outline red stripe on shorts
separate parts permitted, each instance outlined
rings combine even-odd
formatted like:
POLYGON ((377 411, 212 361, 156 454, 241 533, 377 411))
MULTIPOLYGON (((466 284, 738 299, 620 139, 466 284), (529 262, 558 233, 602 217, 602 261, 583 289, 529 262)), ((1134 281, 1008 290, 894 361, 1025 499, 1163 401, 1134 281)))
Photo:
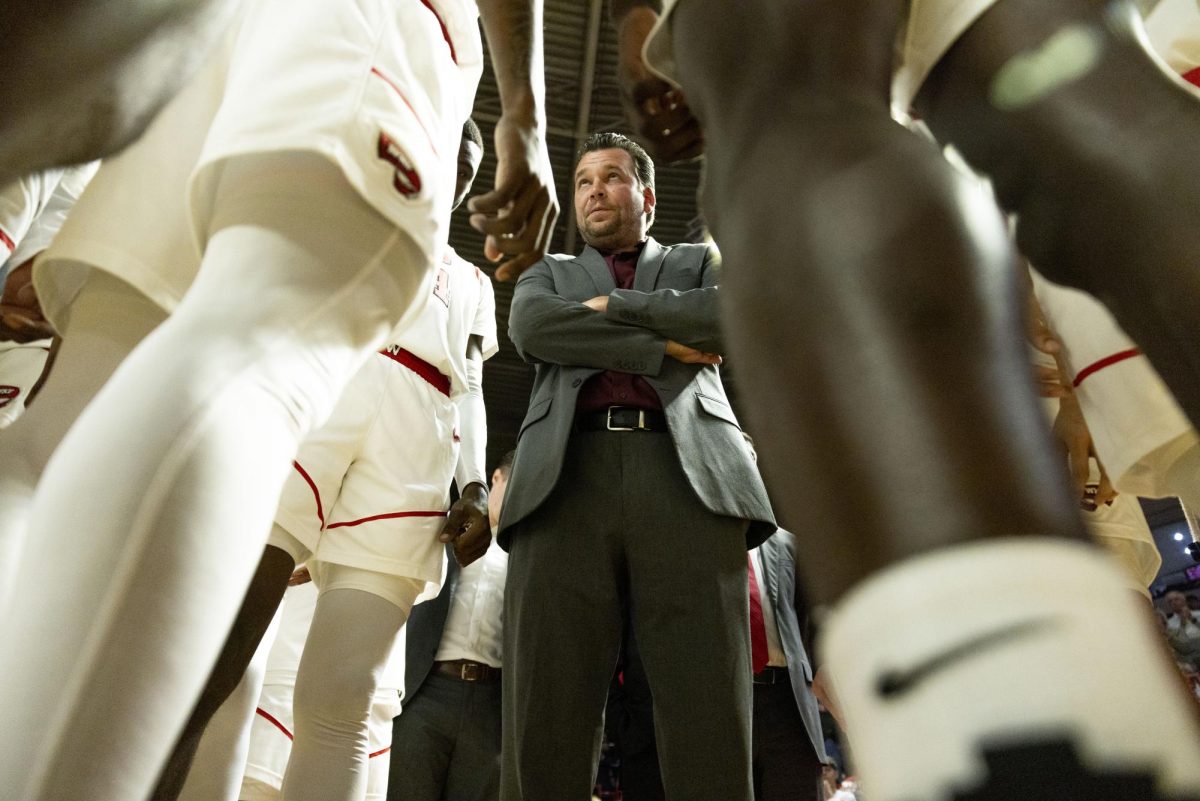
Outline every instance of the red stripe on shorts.
POLYGON ((446 25, 441 16, 433 6, 429 0, 420 0, 437 19, 442 31, 443 36, 449 48, 452 59, 457 65, 457 58, 455 49, 446 25))
POLYGON ((294 740, 293 734, 274 717, 270 714, 261 708, 256 708, 255 712, 258 716, 262 717, 279 729, 290 740, 294 740))
POLYGON ((297 461, 293 461, 294 468, 308 484, 313 493, 316 504, 316 511, 319 520, 323 528, 325 521, 321 500, 318 489, 315 483, 301 465, 297 461))
POLYGON ((342 522, 331 524, 326 527, 327 530, 344 527, 352 527, 377 520, 407 518, 419 518, 446 517, 447 513, 443 511, 407 511, 382 514, 351 521, 342 522))
POLYGON ((431 148, 436 156, 438 153, 438 148, 428 130, 414 108, 394 81, 383 73, 378 67, 372 67, 370 71, 392 88, 409 109, 427 137, 431 148))
POLYGON ((1125 351, 1118 352, 1097 361, 1089 365, 1078 372, 1073 382, 1073 387, 1078 387, 1087 378, 1095 373, 1108 367, 1131 358, 1141 355, 1143 353, 1137 348, 1133 348, 1125 351))
POLYGON ((11 252, 16 250, 16 246, 14 241, 7 232, 0 228, 0 243, 11 252))
POLYGON ((378 751, 369 754, 369 758, 373 758, 386 753, 391 750, 391 745, 378 751))
POLYGON ((450 379, 441 373, 436 367, 404 349, 397 349, 395 353, 388 349, 384 349, 378 353, 406 367, 414 372, 440 392, 448 397, 450 396, 451 384, 450 379))
POLYGON ((1182 75, 1183 79, 1196 86, 1200 87, 1200 66, 1182 75))

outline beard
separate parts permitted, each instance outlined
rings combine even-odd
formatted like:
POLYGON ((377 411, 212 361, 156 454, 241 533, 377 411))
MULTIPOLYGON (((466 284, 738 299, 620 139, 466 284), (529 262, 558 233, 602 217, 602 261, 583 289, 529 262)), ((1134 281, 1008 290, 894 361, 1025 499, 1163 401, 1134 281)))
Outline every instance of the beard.
POLYGON ((594 248, 601 249, 612 246, 614 242, 623 238, 623 230, 625 226, 625 220, 621 215, 613 213, 608 219, 597 222, 593 222, 587 218, 580 220, 577 226, 583 240, 594 248))

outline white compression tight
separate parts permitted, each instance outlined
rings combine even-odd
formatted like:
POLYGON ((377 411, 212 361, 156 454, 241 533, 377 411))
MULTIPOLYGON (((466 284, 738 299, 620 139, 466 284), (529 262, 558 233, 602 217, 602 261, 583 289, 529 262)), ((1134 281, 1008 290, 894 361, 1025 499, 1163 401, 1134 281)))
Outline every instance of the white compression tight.
POLYGON ((372 592, 356 588, 359 576, 369 579, 368 571, 328 564, 322 569, 326 583, 321 590, 298 672, 294 700, 295 737, 282 788, 284 801, 358 801, 366 794, 368 774, 368 721, 376 690, 397 636, 425 582, 412 579, 387 577, 406 603, 402 607, 372 592))
POLYGON ((315 156, 242 157, 220 175, 201 273, 177 312, 134 351, 83 414, 52 458, 36 494, 13 602, 0 625, 0 707, 5 713, 6 744, 0 751, 0 785, 10 797, 31 801, 86 798, 95 801, 125 801, 147 797, 216 659, 263 549, 289 463, 305 433, 328 416, 345 383, 427 288, 428 271, 410 238, 364 204, 338 171, 315 156))
POLYGON ((130 285, 106 273, 94 270, 70 307, 68 318, 62 326, 64 338, 53 368, 35 403, 9 428, 0 433, 0 611, 13 585, 34 489, 50 457, 80 413, 137 344, 165 319, 166 313, 130 285))

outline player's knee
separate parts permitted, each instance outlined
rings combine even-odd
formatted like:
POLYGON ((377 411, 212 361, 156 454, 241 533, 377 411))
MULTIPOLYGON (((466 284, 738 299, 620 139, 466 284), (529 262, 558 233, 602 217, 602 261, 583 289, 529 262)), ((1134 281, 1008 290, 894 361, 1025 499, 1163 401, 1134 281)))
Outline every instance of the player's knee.
POLYGON ((375 681, 370 671, 358 670, 344 660, 330 658, 318 675, 313 675, 314 671, 302 672, 297 682, 293 703, 295 716, 299 726, 301 721, 329 730, 352 734, 360 730, 364 722, 368 720, 371 704, 375 689, 375 681))

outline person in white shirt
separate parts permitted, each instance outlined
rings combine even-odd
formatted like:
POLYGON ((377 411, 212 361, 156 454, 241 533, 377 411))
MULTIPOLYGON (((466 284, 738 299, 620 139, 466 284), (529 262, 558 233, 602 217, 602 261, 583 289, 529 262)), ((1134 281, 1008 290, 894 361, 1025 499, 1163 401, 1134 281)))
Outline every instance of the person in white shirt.
MULTIPOLYGON (((327 423, 303 441, 283 490, 267 546, 217 666, 177 748, 156 798, 170 799, 208 719, 233 691, 271 620, 297 565, 306 564, 320 593, 296 679, 294 740, 283 785, 284 798, 315 792, 323 799, 353 799, 366 783, 368 771, 368 716, 380 673, 414 602, 437 594, 443 578, 443 543, 454 541, 456 557, 466 564, 481 555, 489 543, 483 463, 487 437, 481 387, 483 362, 497 351, 494 299, 489 278, 448 249, 436 268, 437 279, 418 319, 393 331, 389 344, 364 365, 352 379, 327 423), (461 498, 448 513, 451 480, 462 487, 461 498)), ((454 207, 466 196, 484 153, 478 129, 472 121, 463 128, 460 140, 460 171, 454 207)))
MULTIPOLYGON (((495 801, 499 795, 501 736, 502 613, 508 554, 493 541, 483 557, 459 570, 452 559, 445 585, 437 598, 415 607, 407 625, 405 687, 401 714, 395 719, 388 801, 495 801)), ((515 452, 508 453, 493 472, 488 507, 489 524, 495 530, 515 452)))
MULTIPOLYGON (((163 215, 131 216, 121 198, 113 198, 114 237, 138 241, 183 231, 189 248, 167 256, 202 262, 173 313, 126 358, 64 437, 37 485, 13 596, 1 619, 0 704, 15 736, 0 754, 0 787, 21 799, 82 798, 117 801, 148 796, 225 639, 259 559, 298 445, 328 419, 349 379, 385 344, 395 325, 414 319, 430 292, 442 250, 454 188, 456 148, 485 60, 479 21, 488 34, 503 110, 496 130, 497 188, 473 200, 472 224, 486 233, 485 250, 501 278, 515 276, 544 253, 558 212, 546 149, 541 0, 441 0, 426 2, 333 0, 317 3, 251 0, 231 30, 215 104, 202 108, 200 152, 180 154, 187 180, 163 215)), ((154 165, 122 190, 133 196, 159 179, 154 165)))

